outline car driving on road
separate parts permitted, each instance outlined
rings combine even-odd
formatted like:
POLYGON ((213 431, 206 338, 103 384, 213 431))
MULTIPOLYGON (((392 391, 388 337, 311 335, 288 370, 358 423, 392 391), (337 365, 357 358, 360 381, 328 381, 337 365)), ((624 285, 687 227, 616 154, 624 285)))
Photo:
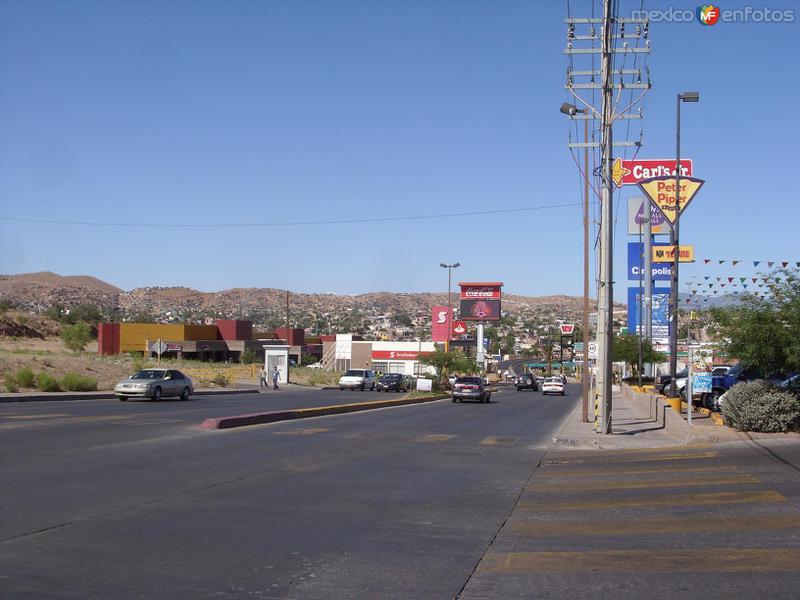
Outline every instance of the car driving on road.
POLYGON ((396 373, 384 374, 376 384, 376 391, 389 391, 391 390, 396 392, 408 390, 410 386, 406 376, 396 373))
POLYGON ((473 400, 477 400, 480 402, 489 402, 491 397, 491 393, 487 388, 483 378, 481 377, 458 377, 455 382, 451 393, 453 402, 460 402, 466 399, 473 400))
POLYGON ((534 391, 538 391, 538 385, 536 376, 532 374, 526 373, 519 377, 516 383, 516 390, 520 391, 524 389, 530 389, 534 391))
POLYGON ((565 395, 565 387, 561 377, 559 376, 550 376, 552 377, 547 377, 542 385, 542 391, 543 395, 551 394, 552 393, 559 394, 563 396, 565 395))
POLYGON ((349 369, 340 378, 338 384, 339 390, 350 389, 360 389, 362 392, 366 389, 374 390, 376 382, 374 372, 366 369, 349 369))
POLYGON ((165 397, 178 397, 182 400, 187 400, 193 391, 193 384, 190 378, 179 371, 174 369, 143 369, 134 375, 117 383, 114 389, 115 394, 119 400, 124 401, 133 398, 147 398, 158 401, 165 397))

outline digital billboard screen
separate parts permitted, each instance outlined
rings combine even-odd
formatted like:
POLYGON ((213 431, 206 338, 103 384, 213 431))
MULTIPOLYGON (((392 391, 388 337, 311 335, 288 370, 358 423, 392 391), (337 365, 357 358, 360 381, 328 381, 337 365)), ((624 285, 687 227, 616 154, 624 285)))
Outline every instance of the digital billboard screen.
POLYGON ((493 299, 480 299, 482 300, 472 299, 466 300, 462 299, 460 306, 460 318, 464 321, 496 321, 501 319, 501 301, 493 299))

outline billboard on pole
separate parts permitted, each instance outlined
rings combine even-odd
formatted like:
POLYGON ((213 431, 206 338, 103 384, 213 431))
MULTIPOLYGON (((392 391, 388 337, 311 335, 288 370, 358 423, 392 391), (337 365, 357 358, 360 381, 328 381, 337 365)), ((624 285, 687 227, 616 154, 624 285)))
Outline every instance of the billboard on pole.
MULTIPOLYGON (((641 180, 665 176, 675 176, 677 163, 675 159, 634 159, 628 160, 617 158, 612 165, 612 178, 617 187, 625 185, 635 185, 641 180)), ((681 159, 681 178, 693 176, 693 161, 689 159, 681 159)))
MULTIPOLYGON (((630 235, 637 235, 645 233, 645 227, 644 223, 645 215, 645 202, 649 202, 646 198, 636 197, 630 197, 628 200, 628 209, 627 232, 630 235)), ((653 235, 660 234, 669 234, 670 229, 668 224, 662 214, 657 210, 651 210, 651 232, 653 235)))
MULTIPOLYGON (((636 242, 628 242, 628 281, 639 281, 644 269, 643 244, 636 242)), ((671 279, 672 265, 668 263, 653 263, 651 272, 653 280, 667 281, 671 279)), ((654 244, 653 248, 666 245, 668 244, 660 243, 662 244, 654 244)))
POLYGON ((460 317, 462 321, 495 321, 500 320, 501 314, 501 301, 496 299, 478 300, 472 300, 462 299, 460 306, 460 317))
MULTIPOLYGON (((655 340, 669 337, 669 304, 670 288, 653 288, 652 304, 652 335, 655 340)), ((639 335, 643 333, 640 309, 644 310, 644 300, 640 298, 640 287, 629 287, 627 299, 628 305, 628 332, 639 335)))
POLYGON ((450 320, 449 318, 450 308, 446 306, 432 306, 432 326, 431 331, 432 337, 432 341, 437 342, 444 342, 449 340, 449 326, 450 320))

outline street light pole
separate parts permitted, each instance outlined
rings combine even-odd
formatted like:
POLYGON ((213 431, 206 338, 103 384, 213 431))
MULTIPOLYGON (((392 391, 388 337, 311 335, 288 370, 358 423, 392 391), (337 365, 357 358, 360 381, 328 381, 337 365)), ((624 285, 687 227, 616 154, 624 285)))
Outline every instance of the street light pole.
POLYGON ((448 330, 447 337, 445 341, 445 351, 449 353, 449 342, 452 335, 452 316, 453 312, 451 292, 451 279, 452 269, 459 268, 460 264, 457 262, 453 264, 440 263, 440 267, 448 269, 448 311, 447 324, 448 330))
MULTIPOLYGON (((675 193, 676 197, 675 214, 671 234, 671 243, 674 253, 672 269, 670 298, 671 304, 670 351, 670 373, 671 377, 670 390, 671 397, 677 397, 677 359, 678 337, 678 316, 679 300, 678 296, 679 284, 679 246, 680 242, 679 227, 681 206, 680 201, 680 185, 681 173, 680 150, 681 102, 699 102, 699 92, 685 92, 677 94, 676 101, 676 156, 675 193)), ((687 410, 691 411, 691 399, 687 410)))

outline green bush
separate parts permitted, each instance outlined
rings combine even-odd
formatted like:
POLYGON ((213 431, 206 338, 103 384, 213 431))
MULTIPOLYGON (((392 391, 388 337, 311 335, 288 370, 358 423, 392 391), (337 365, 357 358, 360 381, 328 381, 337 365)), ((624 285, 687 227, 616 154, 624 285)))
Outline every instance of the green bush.
POLYGON ((36 386, 40 391, 49 392, 57 392, 62 390, 58 380, 53 376, 47 373, 41 372, 36 377, 36 386))
POLYGON ((257 353, 251 349, 246 349, 241 353, 240 360, 241 364, 253 364, 259 361, 257 353))
POLYGON ((781 389, 766 381, 745 382, 735 385, 727 393, 721 407, 721 411, 726 424, 742 431, 771 432, 783 432, 798 428, 800 424, 800 397, 794 393, 781 389))
POLYGON ((97 391, 97 380, 91 377, 73 373, 67 373, 62 377, 61 384, 64 390, 73 391, 97 391))
POLYGON ((19 391, 19 387, 16 382, 13 376, 6 376, 5 381, 5 387, 6 391, 11 393, 15 393, 19 391))
POLYGON ((35 387, 35 382, 36 378, 33 370, 28 367, 23 367, 18 370, 15 375, 14 378, 15 383, 20 387, 25 388, 31 388, 35 387))
POLYGON ((85 346, 92 338, 92 332, 90 327, 84 322, 80 322, 63 328, 60 335, 66 347, 76 353, 83 351, 85 346))

